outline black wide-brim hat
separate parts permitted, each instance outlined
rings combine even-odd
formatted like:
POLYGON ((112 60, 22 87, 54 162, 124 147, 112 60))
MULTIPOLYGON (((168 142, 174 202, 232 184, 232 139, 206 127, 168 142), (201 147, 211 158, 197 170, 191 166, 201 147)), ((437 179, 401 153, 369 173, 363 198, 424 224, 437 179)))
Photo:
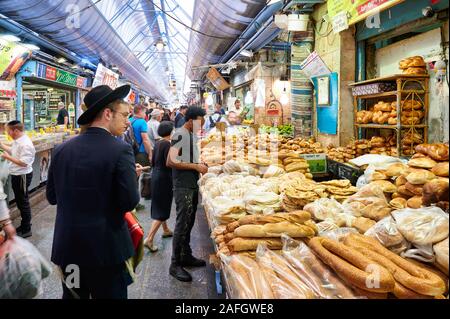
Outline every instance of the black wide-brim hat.
POLYGON ((100 85, 90 90, 86 95, 83 101, 87 108, 87 110, 81 114, 77 121, 78 125, 83 125, 91 123, 95 118, 98 113, 109 104, 117 100, 124 99, 129 93, 131 88, 130 85, 124 85, 119 87, 114 90, 106 85, 100 85))

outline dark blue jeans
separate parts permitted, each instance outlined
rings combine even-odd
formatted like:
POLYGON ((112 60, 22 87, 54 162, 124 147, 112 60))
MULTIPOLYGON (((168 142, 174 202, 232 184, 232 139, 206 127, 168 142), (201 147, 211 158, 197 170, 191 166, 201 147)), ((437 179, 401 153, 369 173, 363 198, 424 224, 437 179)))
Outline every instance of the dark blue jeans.
POLYGON ((190 239, 191 231, 194 225, 198 203, 198 199, 199 193, 198 189, 178 188, 180 189, 174 189, 174 198, 176 205, 176 223, 174 231, 172 258, 172 264, 178 265, 191 256, 192 256, 192 251, 190 245, 190 239))

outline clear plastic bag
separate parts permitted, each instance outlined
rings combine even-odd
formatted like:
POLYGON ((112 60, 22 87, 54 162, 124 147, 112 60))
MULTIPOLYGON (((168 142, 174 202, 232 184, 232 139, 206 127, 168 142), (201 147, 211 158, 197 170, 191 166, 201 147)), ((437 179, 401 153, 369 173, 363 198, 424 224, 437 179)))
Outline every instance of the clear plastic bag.
POLYGON ((430 243, 429 245, 414 245, 414 247, 406 251, 401 253, 401 256, 405 258, 410 258, 418 260, 424 262, 428 263, 432 263, 435 261, 435 257, 433 249, 433 247, 430 243))
POLYGON ((436 243, 448 237, 449 231, 449 216, 443 210, 438 207, 427 207, 416 209, 406 208, 392 212, 392 215, 396 222, 398 229, 407 240, 415 245, 427 245, 436 243))
POLYGON ((7 241, 0 246, 0 299, 16 299, 33 298, 38 294, 40 289, 42 280, 50 275, 51 271, 51 266, 34 246, 26 240, 17 236, 12 239, 7 241))
POLYGON ((352 290, 343 283, 334 273, 334 271, 327 266, 318 258, 314 254, 306 244, 301 241, 296 241, 287 236, 283 236, 283 249, 282 254, 291 265, 301 279, 314 293, 316 298, 329 299, 351 299, 356 298, 352 290))
POLYGON ((382 189, 376 185, 370 184, 364 186, 355 194, 350 197, 344 201, 343 206, 344 212, 352 215, 356 217, 362 216, 368 218, 378 221, 389 215, 392 209, 390 208, 382 189))
POLYGON ((240 255, 225 256, 224 254, 220 254, 220 257, 224 266, 223 268, 225 277, 227 281, 229 290, 230 297, 234 299, 273 299, 274 297, 270 285, 266 280, 258 264, 251 258, 246 256, 240 255))
POLYGON ((438 243, 433 246, 433 250, 435 254, 436 259, 436 263, 445 270, 448 275, 449 269, 449 239, 447 238, 443 241, 438 243))
POLYGON ((344 228, 340 228, 325 232, 321 233, 321 235, 320 236, 340 242, 343 242, 346 236, 353 233, 354 234, 358 234, 359 232, 354 228, 346 227, 342 227, 344 228))
POLYGON ((304 206, 303 210, 310 212, 314 219, 321 221, 327 220, 334 220, 337 215, 344 213, 344 210, 341 204, 334 199, 325 198, 321 198, 317 200, 304 206))
POLYGON ((256 258, 266 280, 269 284, 272 290, 275 299, 315 299, 316 297, 314 293, 300 278, 292 268, 287 260, 283 257, 271 251, 264 245, 260 244, 257 249, 256 258))
POLYGON ((389 216, 379 221, 372 227, 366 231, 364 235, 370 237, 377 239, 383 246, 398 254, 408 249, 410 245, 405 239, 402 234, 398 231, 397 226, 394 219, 390 216, 389 216))

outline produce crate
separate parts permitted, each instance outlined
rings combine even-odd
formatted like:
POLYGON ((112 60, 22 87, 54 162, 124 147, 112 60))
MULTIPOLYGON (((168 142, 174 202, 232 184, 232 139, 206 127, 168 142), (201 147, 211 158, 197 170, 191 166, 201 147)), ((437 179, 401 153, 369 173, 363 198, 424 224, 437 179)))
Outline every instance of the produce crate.
POLYGON ((340 163, 338 167, 338 177, 342 179, 348 179, 353 184, 351 185, 356 185, 356 183, 359 177, 364 174, 364 170, 361 169, 344 163, 340 163))

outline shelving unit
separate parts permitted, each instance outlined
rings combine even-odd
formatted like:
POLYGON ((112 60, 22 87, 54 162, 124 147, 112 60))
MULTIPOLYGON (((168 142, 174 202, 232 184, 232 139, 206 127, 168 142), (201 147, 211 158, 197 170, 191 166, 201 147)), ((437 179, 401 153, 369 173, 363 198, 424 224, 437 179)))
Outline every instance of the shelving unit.
POLYGON ((1 96, 0 97, 0 131, 4 131, 4 127, 9 121, 17 119, 16 118, 15 105, 15 100, 13 97, 1 96))
POLYGON ((393 91, 354 96, 354 134, 356 139, 363 130, 366 138, 370 138, 364 129, 389 129, 395 131, 397 142, 397 151, 399 156, 411 156, 414 152, 415 144, 406 145, 402 144, 402 138, 405 134, 412 133, 410 134, 419 133, 423 138, 423 142, 427 144, 428 126, 429 96, 429 75, 393 75, 393 76, 377 78, 352 84, 349 87, 355 87, 378 83, 389 82, 395 84, 397 90, 393 91), (393 125, 372 123, 364 124, 356 123, 356 115, 359 110, 368 110, 371 105, 379 101, 396 102, 397 118, 397 124, 393 125), (413 102, 410 103, 418 102, 423 106, 422 110, 424 115, 420 124, 402 124, 401 118, 403 110, 403 106, 404 102, 409 100, 413 102))

